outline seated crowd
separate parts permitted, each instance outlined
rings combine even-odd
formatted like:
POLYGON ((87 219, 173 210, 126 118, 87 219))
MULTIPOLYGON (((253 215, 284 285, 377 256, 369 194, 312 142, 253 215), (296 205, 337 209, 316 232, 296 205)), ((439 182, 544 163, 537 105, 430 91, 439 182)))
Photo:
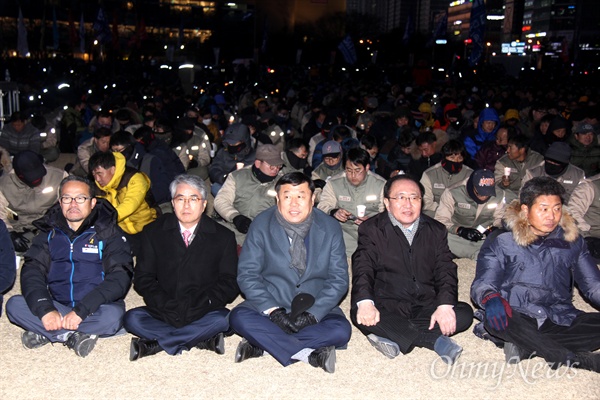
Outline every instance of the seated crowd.
MULTIPOLYGON (((173 356, 195 348, 225 354, 224 337, 239 334, 235 363, 269 354, 284 366, 300 361, 333 374, 337 349, 347 348, 353 324, 379 352, 391 359, 420 347, 430 349, 450 365, 456 363, 464 348, 451 337, 470 328, 475 318, 474 334, 503 348, 507 363, 538 356, 554 368, 565 366, 600 371, 600 314, 578 311, 572 303, 573 283, 593 306, 600 307, 600 153, 596 104, 588 100, 567 106, 525 100, 514 109, 495 96, 485 108, 483 98, 447 96, 436 110, 423 94, 411 103, 403 94, 393 98, 367 93, 362 100, 363 113, 351 116, 336 107, 325 107, 302 91, 292 105, 250 93, 241 97, 236 115, 221 94, 186 105, 178 118, 170 118, 158 104, 146 104, 139 110, 97 111, 89 121, 76 121, 70 139, 76 159, 63 170, 47 165, 58 157, 59 141, 41 134, 39 121, 15 113, 0 134, 0 293, 8 291, 15 279, 15 253, 24 259, 20 277, 21 292, 6 301, 7 319, 22 328, 22 345, 31 350, 52 343, 62 343, 82 358, 90 353, 100 338, 131 332, 130 361, 163 352, 173 356), (471 286, 471 304, 458 300, 457 258, 476 259, 476 274, 471 286), (124 298, 132 284, 146 305, 126 310, 124 298), (339 307, 347 292, 351 295, 349 317, 339 307), (240 293, 245 301, 230 309, 240 293)), ((71 119, 83 118, 84 113, 69 114, 71 119)))

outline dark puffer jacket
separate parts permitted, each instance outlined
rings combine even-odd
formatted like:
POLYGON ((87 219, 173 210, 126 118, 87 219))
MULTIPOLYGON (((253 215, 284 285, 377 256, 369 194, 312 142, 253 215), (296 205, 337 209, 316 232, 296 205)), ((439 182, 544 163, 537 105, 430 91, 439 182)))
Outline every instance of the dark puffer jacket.
POLYGON ((538 327, 547 319, 558 325, 569 326, 575 317, 582 312, 574 307, 572 300, 573 281, 577 284, 583 295, 597 307, 600 306, 600 271, 588 251, 583 238, 579 234, 574 219, 564 211, 559 226, 551 233, 543 239, 533 234, 529 227, 528 220, 520 209, 519 201, 515 200, 506 210, 504 221, 510 231, 499 235, 490 245, 482 247, 477 264, 476 275, 471 287, 471 296, 476 303, 481 305, 482 299, 489 293, 498 292, 508 301, 513 309, 532 318, 538 319, 538 327))
POLYGON ((52 300, 71 306, 76 314, 83 319, 97 310, 100 305, 110 303, 124 298, 130 286, 133 268, 130 247, 116 221, 117 215, 116 211, 106 200, 98 199, 95 207, 76 233, 69 228, 59 204, 52 207, 45 216, 33 224, 41 231, 34 239, 31 247, 25 255, 25 262, 21 272, 21 290, 31 311, 40 318, 55 309, 52 300))

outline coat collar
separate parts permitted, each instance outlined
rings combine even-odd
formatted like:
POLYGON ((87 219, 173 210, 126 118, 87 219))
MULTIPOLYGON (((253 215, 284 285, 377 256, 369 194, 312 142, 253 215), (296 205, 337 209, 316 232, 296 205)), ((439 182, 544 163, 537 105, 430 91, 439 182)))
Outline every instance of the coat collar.
MULTIPOLYGON (((529 224, 524 212, 521 210, 521 206, 519 200, 513 200, 506 209, 505 214, 503 219, 508 229, 512 231, 515 242, 519 245, 524 247, 528 246, 540 238, 529 229, 529 224)), ((559 227, 562 228, 564 241, 573 242, 579 237, 579 232, 574 219, 563 207, 562 217, 559 223, 559 227)))

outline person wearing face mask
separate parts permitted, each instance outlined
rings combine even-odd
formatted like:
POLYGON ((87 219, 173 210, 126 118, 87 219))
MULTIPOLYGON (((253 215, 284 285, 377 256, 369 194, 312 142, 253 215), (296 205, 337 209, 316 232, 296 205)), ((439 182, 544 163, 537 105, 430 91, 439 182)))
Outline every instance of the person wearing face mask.
POLYGON ((528 181, 535 177, 544 176, 548 176, 558 181, 565 189, 565 200, 567 203, 571 195, 579 183, 585 179, 585 174, 583 170, 570 163, 571 150, 569 146, 566 142, 555 142, 550 145, 544 157, 544 162, 540 165, 527 171, 522 182, 522 187, 528 181))
POLYGON ((208 134, 197 126, 193 117, 186 116, 179 119, 176 124, 172 144, 176 148, 178 152, 184 151, 189 159, 189 163, 187 166, 187 173, 199 176, 203 179, 208 179, 208 166, 211 161, 210 151, 211 145, 208 134))
POLYGON ((424 186, 425 190, 423 201, 423 213, 431 217, 434 216, 439 204, 441 196, 445 189, 468 178, 473 171, 470 167, 463 165, 465 148, 463 144, 456 140, 449 140, 442 148, 442 154, 444 158, 438 163, 424 171, 420 182, 424 186))
POLYGON ((110 141, 111 148, 113 152, 120 152, 125 158, 127 166, 144 173, 150 180, 151 184, 150 191, 156 204, 160 206, 166 203, 165 210, 170 209, 167 206, 171 199, 169 191, 169 185, 171 181, 168 176, 163 162, 157 157, 147 152, 142 144, 136 141, 133 135, 126 131, 122 130, 113 134, 110 141))
POLYGON ((435 219, 445 225, 448 231, 448 242, 451 252, 458 258, 465 258, 476 259, 483 244, 483 239, 497 228, 501 228, 501 220, 503 216, 505 203, 503 190, 495 187, 494 175, 492 171, 484 169, 479 169, 472 172, 468 178, 444 190, 440 198, 439 206, 435 214, 435 219))
POLYGON ((223 224, 236 233, 237 244, 242 245, 253 219, 261 212, 275 204, 275 185, 283 165, 281 154, 276 146, 267 144, 257 147, 256 158, 251 166, 245 166, 228 174, 227 178, 214 200, 214 206, 215 210, 225 222, 223 224))
POLYGON ((307 161, 308 155, 308 148, 305 142, 299 138, 295 138, 287 143, 287 149, 280 154, 283 161, 283 173, 295 172, 296 171, 302 172, 309 176, 311 175, 312 169, 307 161))
POLYGON ((545 135, 543 131, 540 123, 540 133, 535 135, 531 142, 530 147, 544 156, 550 145, 551 145, 555 142, 568 142, 569 135, 571 127, 571 122, 560 116, 554 116, 549 122, 545 135))
POLYGON ((516 128, 509 126, 501 126, 496 133, 496 140, 484 143, 477 153, 474 160, 478 167, 493 170, 498 159, 506 153, 509 137, 516 136, 516 128))
POLYGON ((238 167, 252 165, 256 158, 256 151, 252 146, 249 130, 247 126, 241 123, 232 123, 225 131, 223 137, 223 147, 218 151, 209 167, 209 176, 212 183, 211 188, 212 193, 215 197, 223 185, 229 173, 238 169, 238 167))
POLYGON ((35 235, 36 230, 33 225, 33 221, 43 217, 46 211, 58 201, 58 190, 60 183, 68 174, 63 170, 43 164, 42 156, 32 151, 26 150, 15 155, 12 162, 13 170, 0 176, 0 188, 8 203, 6 208, 10 225, 9 230, 14 247, 17 252, 23 252, 27 250, 31 241, 35 235))

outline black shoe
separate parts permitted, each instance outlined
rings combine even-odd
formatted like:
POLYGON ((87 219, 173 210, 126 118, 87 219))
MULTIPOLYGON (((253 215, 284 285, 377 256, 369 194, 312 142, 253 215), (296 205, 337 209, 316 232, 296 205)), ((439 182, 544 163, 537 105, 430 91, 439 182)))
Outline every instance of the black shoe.
POLYGON ((336 354, 335 350, 335 346, 328 346, 316 350, 312 352, 309 356, 308 360, 310 365, 317 368, 321 368, 329 373, 334 373, 335 371, 336 354))
POLYGON ((93 349, 98 339, 98 335, 92 335, 79 332, 76 331, 71 334, 66 341, 64 345, 73 350, 78 356, 83 358, 87 356, 93 349))
POLYGON ((153 355, 163 351, 159 344, 156 340, 149 340, 137 338, 132 338, 130 346, 130 361, 135 361, 139 359, 144 357, 153 355))
POLYGON ((522 350, 516 345, 510 342, 506 342, 503 349, 505 357, 505 362, 508 364, 517 364, 524 358, 522 355, 522 350))
POLYGON ((574 362, 567 362, 567 366, 573 367, 596 372, 600 372, 600 354, 596 353, 587 353, 581 352, 576 354, 574 358, 574 362))
POLYGON ((27 349, 34 349, 39 348, 51 342, 50 340, 44 336, 30 331, 26 331, 22 333, 21 339, 23 346, 27 349))
POLYGON ((264 353, 263 349, 261 349, 253 345, 243 338, 240 342, 236 350, 235 359, 235 363, 239 363, 247 359, 261 357, 264 353))
POLYGON ((202 350, 209 350, 213 351, 218 354, 221 355, 225 353, 224 342, 224 336, 223 332, 221 332, 211 338, 204 341, 199 342, 195 347, 202 350))

